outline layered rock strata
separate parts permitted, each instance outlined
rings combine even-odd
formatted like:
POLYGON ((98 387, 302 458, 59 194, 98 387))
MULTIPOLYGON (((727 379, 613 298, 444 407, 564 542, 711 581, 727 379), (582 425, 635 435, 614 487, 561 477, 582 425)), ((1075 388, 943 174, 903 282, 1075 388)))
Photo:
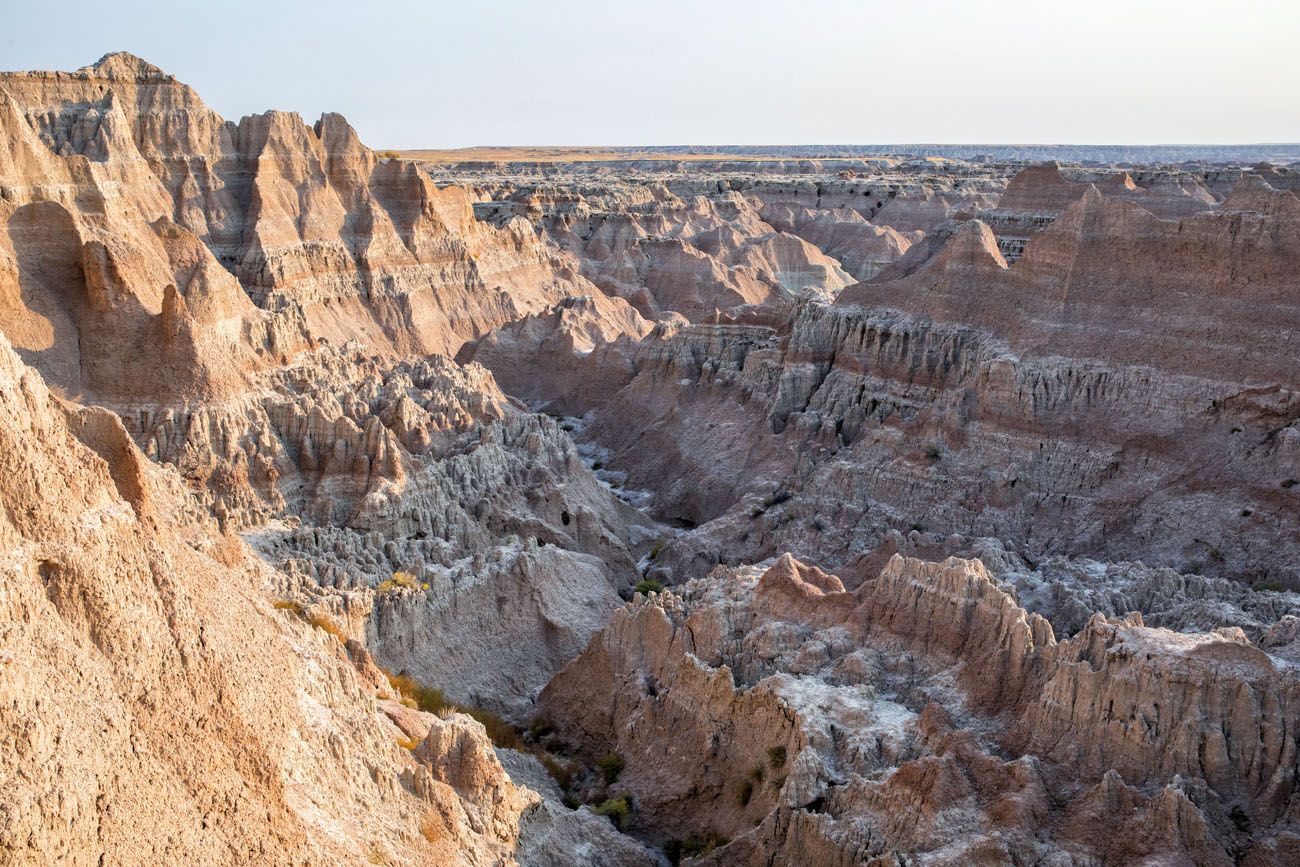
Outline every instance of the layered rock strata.
POLYGON ((1097 615, 1074 638, 1058 641, 1047 621, 1022 609, 975 560, 929 563, 897 557, 852 593, 838 579, 786 556, 766 568, 720 568, 674 593, 637 597, 542 694, 542 709, 566 737, 591 749, 617 751, 627 762, 618 784, 636 804, 636 828, 652 840, 688 836, 729 842, 695 864, 1091 863, 1284 864, 1299 852, 1295 739, 1300 683, 1291 664, 1262 652, 1233 627, 1194 635, 1144 626, 1139 615, 1113 620, 1097 615))

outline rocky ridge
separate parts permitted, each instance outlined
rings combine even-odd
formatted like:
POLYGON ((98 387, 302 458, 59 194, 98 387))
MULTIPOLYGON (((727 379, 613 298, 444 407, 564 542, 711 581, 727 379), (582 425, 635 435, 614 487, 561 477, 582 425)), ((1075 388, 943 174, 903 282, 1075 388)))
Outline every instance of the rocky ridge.
POLYGON ((1286 351, 1294 331, 1299 175, 1287 167, 1228 165, 1102 167, 909 159, 639 160, 618 167, 519 163, 439 166, 374 155, 337 114, 310 125, 284 112, 225 122, 174 77, 120 53, 73 73, 0 73, 0 397, 4 402, 6 601, 15 606, 0 638, 0 727, 10 742, 0 803, 0 861, 18 863, 201 861, 205 863, 721 864, 1290 864, 1299 850, 1295 741, 1300 624, 1295 565, 1296 387, 1286 351))
POLYGON ((1263 653, 1233 627, 1192 635, 1146 626, 1138 613, 1111 620, 1097 614, 1073 638, 1057 641, 1048 621, 1019 607, 977 561, 926 562, 894 556, 876 577, 847 592, 839 579, 785 556, 766 567, 720 568, 669 593, 637 598, 542 692, 541 707, 573 742, 622 754, 628 763, 617 783, 637 807, 636 825, 650 839, 685 836, 724 843, 698 864, 864 864, 1133 863, 1173 856, 1188 864, 1283 864, 1296 857, 1296 675, 1293 666, 1263 653))

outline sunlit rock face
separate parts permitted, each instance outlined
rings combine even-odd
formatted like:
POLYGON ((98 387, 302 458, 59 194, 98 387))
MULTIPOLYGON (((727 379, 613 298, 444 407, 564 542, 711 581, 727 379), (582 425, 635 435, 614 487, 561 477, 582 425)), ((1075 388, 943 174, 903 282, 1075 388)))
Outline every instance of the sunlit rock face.
POLYGON ((1140 862, 1232 863, 1229 850, 1263 864, 1284 864, 1295 855, 1296 755, 1294 739, 1300 684, 1293 667, 1253 646, 1237 628, 1189 634, 1145 626, 1139 613, 1112 620, 1098 614, 1075 636, 1058 641, 1048 621, 1018 606, 977 561, 926 562, 895 556, 876 577, 847 592, 839 579, 786 555, 764 567, 719 568, 672 591, 636 599, 543 691, 541 705, 566 738, 595 752, 614 750, 627 761, 618 783, 636 800, 640 832, 650 838, 729 839, 702 864, 883 864, 904 856, 928 864, 1006 863, 1032 854, 1047 863, 1140 862))
POLYGON ((0 732, 0 863, 641 865, 1292 864, 1300 860, 1296 741, 1300 650, 1300 388, 1295 367, 1300 174, 1269 165, 1025 165, 1014 152, 968 161, 821 149, 544 162, 428 163, 373 154, 338 114, 310 124, 282 111, 224 121, 184 84, 138 58, 118 53, 73 73, 0 73, 0 553, 0 732))

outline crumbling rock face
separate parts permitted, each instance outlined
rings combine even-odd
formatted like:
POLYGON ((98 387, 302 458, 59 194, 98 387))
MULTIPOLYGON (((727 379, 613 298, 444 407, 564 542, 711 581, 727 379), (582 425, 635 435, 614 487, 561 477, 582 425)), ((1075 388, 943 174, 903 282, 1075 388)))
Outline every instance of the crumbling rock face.
POLYGON ((976 220, 958 225, 931 255, 844 291, 833 306, 805 303, 766 331, 723 323, 657 332, 596 374, 589 359, 573 367, 600 385, 590 405, 563 404, 573 413, 593 412, 588 430, 635 487, 654 488, 657 513, 703 525, 672 545, 660 565, 690 572, 718 563, 760 560, 785 547, 840 569, 894 531, 997 537, 1034 562, 1056 554, 1128 561, 1296 587, 1294 538, 1292 501, 1300 469, 1293 446, 1297 382, 1272 347, 1287 345, 1296 308, 1284 288, 1296 244, 1283 240, 1298 227, 1288 192, 1242 190, 1253 210, 1214 210, 1172 224, 1092 189, 1032 240, 1020 261, 1008 265, 989 229, 976 220), (1243 245, 1254 251, 1248 262, 1231 251, 1243 245), (1205 268, 1188 264, 1203 253, 1205 268))
POLYGON ((1087 167, 899 158, 639 159, 620 166, 511 163, 440 167, 375 155, 337 114, 310 125, 282 112, 225 122, 179 81, 120 53, 74 73, 0 73, 0 501, 0 542, 8 565, 0 616, 0 862, 85 864, 127 862, 646 865, 690 855, 696 864, 1290 864, 1300 859, 1296 742, 1300 646, 1297 596, 1300 385, 1286 350, 1295 334, 1300 175, 1274 166, 1087 167))
POLYGON ((566 737, 598 749, 616 749, 628 762, 618 784, 635 800, 638 830, 657 841, 691 832, 733 838, 701 864, 983 863, 1169 860, 1191 864, 1284 863, 1300 849, 1300 826, 1296 826, 1296 730, 1300 682, 1290 664, 1252 645, 1238 629, 1188 635, 1144 626, 1139 616, 1113 621, 1098 615, 1075 637, 1058 642, 1048 622, 1021 609, 974 560, 931 563, 894 557, 879 574, 849 593, 839 580, 786 556, 766 568, 720 568, 674 593, 637 597, 541 695, 542 709, 566 737))
POLYGON ((699 172, 677 163, 669 171, 631 167, 618 178, 588 179, 580 162, 558 168, 568 183, 556 178, 554 168, 528 176, 529 167, 427 167, 433 177, 478 186, 477 215, 498 226, 522 219, 532 222, 541 236, 574 256, 584 275, 610 296, 625 299, 649 319, 673 310, 694 321, 756 305, 779 306, 805 294, 827 298, 854 281, 868 278, 895 260, 932 227, 964 210, 973 211, 991 205, 1004 180, 998 172, 950 186, 945 179, 919 178, 914 170, 887 171, 864 179, 827 174, 818 179, 781 180, 743 174, 718 178, 716 165, 699 172))
POLYGON ((125 420, 151 456, 175 465, 193 482, 204 485, 214 513, 232 528, 250 528, 259 552, 300 578, 283 589, 288 596, 331 597, 336 616, 367 642, 381 663, 440 685, 459 700, 522 714, 531 696, 601 627, 637 574, 636 561, 658 533, 649 520, 617 499, 587 468, 563 430, 549 418, 519 411, 496 387, 490 374, 474 364, 464 368, 442 357, 393 366, 349 349, 326 352, 265 378, 260 401, 252 397, 182 413, 170 408, 140 409, 125 420), (503 652, 501 634, 515 633, 528 639, 511 641, 503 652))
MULTIPOLYGON (((3 405, 4 517, 0 530, 7 559, 0 638, 0 725, 6 745, 0 770, 7 782, 0 794, 0 861, 17 864, 73 864, 169 862, 337 864, 383 859, 389 863, 512 864, 517 813, 498 810, 494 826, 458 820, 441 826, 436 842, 420 832, 439 803, 459 808, 472 797, 510 804, 530 797, 500 775, 486 778, 453 799, 422 796, 403 781, 420 767, 394 740, 400 733, 375 712, 375 687, 335 638, 271 608, 266 595, 275 576, 234 537, 220 535, 168 472, 150 465, 112 413, 62 402, 0 341, 0 401, 3 405)), ((432 766, 496 761, 480 727, 463 717, 437 724, 464 733, 454 756, 445 737, 426 744, 416 758, 432 766)))
POLYGON ((0 211, 9 231, 0 235, 0 285, 7 288, 6 331, 19 350, 62 377, 61 386, 110 399, 211 398, 241 389, 241 371, 264 369, 319 341, 364 340, 385 353, 455 353, 461 344, 502 323, 592 289, 560 253, 546 248, 524 224, 499 230, 475 220, 464 189, 439 189, 412 164, 377 159, 337 114, 307 128, 296 115, 274 112, 229 123, 210 111, 190 88, 132 56, 119 53, 74 73, 7 73, 0 77, 0 127, 9 147, 0 169, 0 211), (148 371, 145 376, 124 377, 133 364, 148 371), (127 358, 124 347, 150 354, 127 358))

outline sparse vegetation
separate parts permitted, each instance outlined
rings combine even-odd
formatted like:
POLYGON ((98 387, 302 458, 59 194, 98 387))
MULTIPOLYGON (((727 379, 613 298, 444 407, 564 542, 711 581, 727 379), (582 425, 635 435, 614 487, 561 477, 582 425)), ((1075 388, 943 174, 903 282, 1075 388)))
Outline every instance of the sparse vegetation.
POLYGON ((349 639, 346 634, 331 617, 324 613, 319 611, 312 611, 308 616, 308 621, 312 626, 325 632, 333 636, 341 642, 345 642, 349 639))
POLYGON ((580 767, 576 762, 558 757, 551 753, 540 749, 532 749, 532 753, 546 769, 548 773, 561 789, 566 791, 570 788, 577 777, 580 767))
POLYGON ((787 760, 787 748, 781 744, 768 749, 767 754, 770 767, 775 770, 784 766, 787 760))
POLYGON ((703 837, 692 835, 684 839, 677 839, 669 840, 664 846, 664 853, 673 866, 679 865, 683 858, 689 858, 709 854, 728 843, 728 839, 719 835, 711 833, 703 837))
POLYGON ((652 579, 643 579, 636 584, 634 588, 635 592, 647 595, 651 593, 658 593, 663 590, 663 586, 659 581, 652 579))
POLYGON ((780 490, 764 500, 764 509, 770 508, 777 505, 784 503, 792 499, 792 493, 787 490, 780 490))
POLYGON ((412 751, 418 747, 421 742, 421 738, 413 737, 402 737, 397 739, 397 744, 408 751, 412 751))
POLYGON ((412 590, 423 589, 429 589, 427 584, 422 585, 412 573, 405 571, 395 571, 391 578, 381 581, 376 589, 381 593, 394 593, 404 589, 412 590))
POLYGON ((412 706, 423 711, 437 714, 443 711, 450 704, 442 690, 423 685, 407 675, 403 674, 395 674, 385 671, 386 676, 391 686, 404 698, 410 700, 412 706))
POLYGON ((736 794, 736 800, 738 805, 743 808, 749 804, 752 798, 754 791, 754 783, 751 779, 746 779, 737 787, 736 794))
POLYGON ((467 714, 483 725, 490 739, 494 745, 500 748, 526 751, 526 746, 518 729, 495 713, 479 708, 467 708, 462 711, 467 714))
POLYGON ((621 795, 607 800, 592 808, 596 814, 608 817, 619 830, 624 830, 627 826, 631 813, 631 804, 627 796, 621 795))
POLYGON ((288 610, 300 615, 303 614, 303 608, 301 604, 292 600, 278 599, 273 601, 273 607, 277 610, 288 610))
POLYGON ((611 752, 602 757, 597 763, 597 767, 607 785, 613 784, 619 777, 625 766, 625 761, 623 756, 617 753, 611 752))
POLYGON ((400 159, 400 155, 398 152, 391 150, 385 150, 377 152, 377 158, 384 159, 400 159))
MULTIPOLYGON (((404 704, 423 711, 440 715, 456 710, 441 689, 427 686, 404 674, 395 674, 384 671, 389 683, 401 696, 404 704)), ((520 731, 495 713, 479 708, 460 708, 460 710, 482 724, 493 744, 499 747, 524 751, 526 747, 520 731)))
POLYGON ((756 519, 762 515, 774 506, 779 505, 788 501, 793 497, 792 493, 786 490, 780 490, 765 498, 760 505, 753 508, 750 513, 751 520, 756 519))

